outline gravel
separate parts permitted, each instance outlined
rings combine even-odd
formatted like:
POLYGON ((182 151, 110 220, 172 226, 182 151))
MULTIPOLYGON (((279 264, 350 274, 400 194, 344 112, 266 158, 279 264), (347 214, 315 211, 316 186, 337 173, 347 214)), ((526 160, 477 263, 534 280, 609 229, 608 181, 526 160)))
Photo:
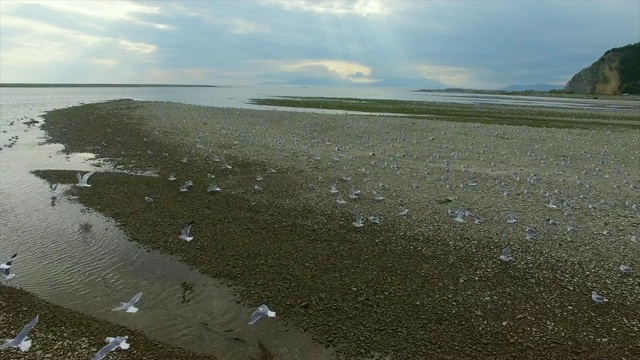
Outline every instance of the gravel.
MULTIPOLYGON (((117 220, 133 241, 177 256, 207 275, 233 283, 246 303, 269 303, 292 329, 306 331, 344 358, 439 359, 599 359, 640 358, 640 288, 636 272, 624 277, 616 270, 621 263, 640 270, 640 209, 640 133, 636 131, 551 129, 436 121, 411 118, 214 108, 173 103, 123 100, 50 111, 43 126, 52 142, 61 142, 69 152, 95 152, 104 171, 92 175, 92 188, 71 191, 82 203, 117 220), (352 224, 358 212, 383 215, 383 222, 356 229, 352 224), (176 239, 182 223, 194 220, 195 241, 186 244, 176 239), (448 212, 465 208, 472 214, 462 223, 454 222, 448 212), (506 266, 497 258, 504 247, 510 246, 514 260, 506 266), (611 301, 596 307, 589 298, 594 289, 611 301), (333 181, 348 204, 339 205, 329 190, 333 181), (525 240, 525 228, 536 228, 537 240, 525 240), (184 194, 177 189, 187 179, 195 184, 184 194), (362 191, 358 200, 348 198, 351 187, 362 191), (205 191, 213 182, 223 189, 215 194, 205 191), (517 224, 506 224, 508 213, 518 216, 517 224), (409 216, 399 216, 402 206, 409 210, 409 216), (384 200, 373 200, 374 189, 384 200), (179 180, 167 180, 173 172, 179 180)), ((75 172, 41 171, 39 177, 73 184, 75 172)))

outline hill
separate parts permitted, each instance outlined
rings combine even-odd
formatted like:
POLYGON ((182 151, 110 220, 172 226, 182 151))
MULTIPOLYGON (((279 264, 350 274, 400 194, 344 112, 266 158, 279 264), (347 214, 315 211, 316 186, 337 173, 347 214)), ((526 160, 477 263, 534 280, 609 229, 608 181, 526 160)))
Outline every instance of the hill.
POLYGON ((640 43, 636 43, 618 48, 613 48, 604 53, 604 55, 590 66, 582 70, 571 78, 565 87, 566 91, 575 93, 592 94, 610 94, 615 95, 627 93, 630 94, 640 94, 640 43))

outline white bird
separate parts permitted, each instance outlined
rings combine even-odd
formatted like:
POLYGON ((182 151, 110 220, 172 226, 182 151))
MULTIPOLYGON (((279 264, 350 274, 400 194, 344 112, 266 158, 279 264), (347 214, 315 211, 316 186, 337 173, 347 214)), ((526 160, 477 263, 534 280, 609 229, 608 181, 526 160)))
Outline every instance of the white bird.
POLYGON ((619 270, 620 270, 622 276, 625 276, 630 274, 632 269, 631 267, 622 264, 622 265, 619 266, 619 270))
POLYGON ((112 311, 115 311, 124 310, 129 313, 135 313, 139 310, 134 305, 139 301, 142 296, 143 292, 138 292, 133 298, 127 302, 121 302, 121 305, 112 309, 112 311))
POLYGON ((209 187, 208 186, 207 192, 220 192, 222 189, 215 184, 212 183, 209 187))
POLYGON ((339 204, 346 204, 346 202, 341 195, 338 195, 336 201, 339 204))
POLYGON ((28 337, 29 332, 36 324, 40 316, 38 315, 21 330, 15 338, 11 339, 6 339, 4 344, 0 346, 0 350, 4 350, 11 347, 15 347, 19 348, 23 352, 28 351, 31 346, 32 342, 28 337))
POLYGON ((193 240, 195 238, 194 237, 191 232, 192 227, 194 223, 194 221, 190 222, 184 226, 179 236, 179 239, 184 240, 188 242, 193 240))
POLYGON ((506 222, 509 224, 515 224, 518 220, 517 215, 513 214, 508 214, 507 217, 506 222))
POLYGON ((335 181, 331 184, 330 193, 336 193, 338 192, 337 187, 337 185, 335 181))
POLYGON ((503 249, 501 254, 499 257, 500 260, 506 263, 510 262, 513 259, 511 255, 511 251, 509 247, 507 247, 503 249))
POLYGON ((371 191, 373 192, 373 199, 377 201, 380 201, 384 199, 384 197, 380 195, 375 191, 371 191))
POLYGON ((16 275, 10 272, 10 269, 12 265, 12 261, 16 258, 17 254, 15 254, 9 258, 6 262, 0 264, 0 276, 2 276, 5 280, 9 280, 15 277, 16 275))
POLYGON ((363 214, 362 213, 358 213, 356 216, 355 222, 352 223, 356 228, 360 228, 361 227, 365 225, 362 222, 363 218, 363 214))
POLYGON ((409 210, 407 208, 403 207, 401 207, 400 210, 399 216, 404 217, 408 216, 409 214, 409 210))
POLYGON ((49 182, 50 190, 55 197, 57 194, 57 188, 59 184, 57 183, 49 182))
POLYGON ((91 185, 87 183, 90 176, 94 174, 93 170, 92 172, 85 173, 84 175, 80 175, 80 173, 77 173, 76 175, 78 182, 78 186, 81 187, 91 187, 91 185))
POLYGON ((168 179, 168 180, 173 181, 177 179, 176 175, 174 174, 176 173, 171 173, 168 179))
POLYGON ((603 296, 598 294, 596 291, 592 291, 592 297, 591 295, 592 301, 596 304, 601 304, 605 302, 608 302, 608 299, 603 296))
POLYGON ((105 338, 105 342, 107 342, 107 345, 100 349, 92 360, 102 360, 109 352, 113 351, 118 348, 123 350, 127 350, 130 346, 130 344, 126 342, 128 335, 123 337, 115 337, 117 338, 109 337, 105 338))
POLYGON ((261 317, 267 316, 272 318, 276 316, 276 312, 270 310, 270 309, 267 305, 263 304, 257 308, 252 314, 249 320, 248 325, 251 325, 258 321, 261 317))

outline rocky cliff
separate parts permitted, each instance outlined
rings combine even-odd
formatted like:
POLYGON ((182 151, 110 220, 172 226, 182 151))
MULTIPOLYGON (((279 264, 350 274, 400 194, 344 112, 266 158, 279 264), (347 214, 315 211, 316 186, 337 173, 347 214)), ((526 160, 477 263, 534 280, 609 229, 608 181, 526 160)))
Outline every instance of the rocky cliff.
POLYGON ((577 93, 594 94, 622 94, 626 93, 635 94, 640 94, 640 42, 622 47, 610 49, 599 59, 590 66, 582 70, 571 78, 565 87, 566 91, 577 93))

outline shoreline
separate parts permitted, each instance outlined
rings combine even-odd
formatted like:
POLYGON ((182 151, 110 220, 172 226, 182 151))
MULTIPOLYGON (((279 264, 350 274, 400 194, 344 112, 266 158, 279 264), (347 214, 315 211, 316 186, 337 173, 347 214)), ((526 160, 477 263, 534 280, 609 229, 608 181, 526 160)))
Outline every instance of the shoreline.
MULTIPOLYGON (((94 186, 86 191, 71 190, 81 203, 118 221, 134 242, 174 255, 208 275, 240 286, 240 296, 249 303, 269 301, 292 327, 307 331, 346 358, 363 358, 377 353, 405 358, 508 359, 562 358, 599 359, 640 354, 638 337, 637 320, 602 329, 599 320, 640 319, 638 309, 633 307, 633 280, 621 283, 615 272, 602 269, 621 260, 622 237, 598 251, 608 264, 589 269, 591 258, 579 258, 601 238, 588 233, 575 237, 542 225, 546 219, 530 220, 543 237, 565 240, 533 243, 523 242, 520 227, 491 226, 493 211, 510 212, 499 195, 490 196, 467 188, 447 191, 443 181, 454 185, 473 176, 484 186, 503 178, 512 183, 514 191, 525 186, 512 180, 511 170, 523 175, 539 171, 540 159, 530 159, 516 165, 503 162, 505 170, 492 166, 493 160, 461 154, 469 163, 466 171, 455 170, 445 181, 442 160, 427 161, 429 151, 449 154, 460 150, 439 139, 459 139, 478 150, 485 139, 474 140, 470 134, 479 134, 511 145, 550 130, 528 129, 533 134, 523 134, 518 127, 502 125, 459 124, 390 117, 315 114, 216 108, 170 103, 123 100, 50 111, 44 118, 49 141, 62 143, 70 152, 91 152, 104 159, 117 159, 120 170, 158 170, 160 178, 140 177, 120 173, 98 172, 92 178, 94 186), (352 185, 369 194, 374 189, 388 197, 383 203, 363 198, 340 208, 327 190, 334 178, 343 192, 352 185), (454 225, 446 213, 448 197, 454 197, 452 206, 473 206, 489 226, 454 225), (616 295, 619 304, 606 316, 589 302, 590 282, 616 295), (197 241, 187 248, 173 238, 175 218, 196 220, 197 241), (385 216, 381 226, 370 224, 358 231, 350 225, 357 211, 385 216), (509 243, 521 258, 506 272, 495 255, 509 243), (166 177, 173 172, 195 182, 194 189, 182 195, 166 177), (412 211, 409 219, 397 216, 400 200, 412 211), (156 197, 154 212, 144 211, 146 194, 156 197), (213 180, 224 189, 218 194, 207 194, 206 189, 213 180), (263 191, 255 191, 256 175, 263 175, 263 191), (558 248, 577 258, 565 264, 558 248), (349 184, 341 182, 342 175, 354 177, 349 184), (425 133, 432 134, 436 141, 429 145, 425 133), (389 185, 388 191, 377 187, 378 181, 389 185), (576 329, 571 324, 579 320, 585 328, 576 329), (615 281, 624 291, 605 284, 615 281)), ((608 142, 613 136, 597 130, 556 130, 563 136, 579 140, 596 133, 608 142)), ((75 172, 43 171, 36 175, 63 183, 74 183, 75 172)), ((525 207, 540 195, 521 195, 513 202, 525 207)), ((633 143, 635 131, 614 134, 624 144, 633 143)), ((545 174, 544 189, 553 190, 555 176, 545 174)), ((576 213, 577 222, 582 226, 591 216, 576 213)), ((640 254, 637 246, 624 243, 629 254, 640 254)), ((605 218, 627 232, 628 224, 605 218)), ((598 191, 606 191, 606 184, 594 183, 598 191)), ((549 143, 538 152, 550 150, 549 143)), ((445 157, 459 164, 453 155, 445 157)))

